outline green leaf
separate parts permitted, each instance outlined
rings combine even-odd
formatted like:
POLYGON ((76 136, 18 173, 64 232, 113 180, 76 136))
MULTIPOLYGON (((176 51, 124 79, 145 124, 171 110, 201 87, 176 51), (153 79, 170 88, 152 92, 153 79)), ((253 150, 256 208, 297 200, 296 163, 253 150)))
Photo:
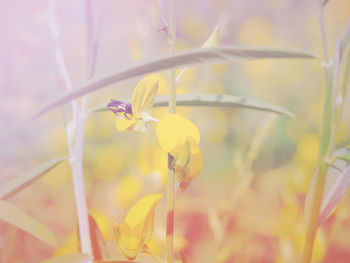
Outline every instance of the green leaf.
MULTIPOLYGON (((209 107, 232 107, 252 109, 257 110, 277 113, 291 117, 294 117, 294 114, 287 110, 278 106, 265 102, 249 98, 231 95, 221 95, 213 94, 200 93, 196 94, 187 94, 177 95, 176 102, 177 106, 209 107)), ((159 96, 155 98, 154 107, 167 107, 169 102, 169 96, 159 96)), ((99 112, 108 110, 107 106, 108 102, 104 104, 98 105, 92 108, 89 113, 99 112)), ((130 99, 124 101, 129 103, 130 99)))
POLYGON ((77 254, 69 254, 58 257, 57 257, 43 261, 42 263, 89 263, 93 261, 93 257, 91 255, 79 253, 75 253, 77 254))
POLYGON ((97 78, 90 81, 78 88, 66 92, 44 105, 33 114, 31 118, 35 118, 74 99, 117 82, 153 72, 168 69, 175 68, 179 66, 190 65, 210 64, 226 62, 235 62, 251 60, 271 58, 271 59, 292 58, 316 58, 313 54, 297 51, 283 49, 254 47, 232 46, 221 46, 207 49, 197 48, 191 49, 173 54, 168 54, 160 56, 156 58, 141 61, 123 68, 108 75, 97 78))
POLYGON ((337 161, 329 167, 327 175, 321 208, 320 210, 319 223, 320 224, 329 217, 338 205, 350 187, 350 165, 343 161, 337 161))
MULTIPOLYGON (((346 162, 350 162, 350 149, 338 149, 333 153, 333 157, 334 161, 332 163, 329 167, 325 180, 325 184, 322 201, 320 209, 320 213, 318 223, 320 225, 330 216, 345 194, 350 187, 350 165, 346 162)), ((315 173, 312 179, 309 191, 306 196, 305 209, 304 214, 307 221, 310 217, 311 203, 311 196, 313 191, 315 191, 315 187, 316 173, 315 173)))
POLYGON ((345 149, 345 148, 343 149, 338 149, 338 150, 334 152, 334 156, 332 156, 336 159, 340 159, 343 160, 347 162, 350 162, 350 149, 345 149))
POLYGON ((55 159, 45 163, 44 164, 29 172, 19 176, 4 184, 0 185, 0 198, 3 199, 7 199, 13 196, 24 189, 29 186, 41 177, 60 163, 66 159, 66 157, 62 157, 55 159))
POLYGON ((41 223, 24 212, 16 207, 7 202, 0 199, 0 219, 21 229, 31 234, 46 243, 54 247, 55 247, 57 242, 54 234, 41 223))
POLYGON ((344 61, 345 59, 344 66, 343 77, 341 85, 342 89, 343 100, 344 98, 345 100, 345 96, 348 88, 349 88, 350 82, 350 46, 346 51, 344 61))
POLYGON ((343 52, 346 48, 350 40, 350 19, 349 19, 346 26, 344 31, 343 34, 341 42, 341 48, 343 52))

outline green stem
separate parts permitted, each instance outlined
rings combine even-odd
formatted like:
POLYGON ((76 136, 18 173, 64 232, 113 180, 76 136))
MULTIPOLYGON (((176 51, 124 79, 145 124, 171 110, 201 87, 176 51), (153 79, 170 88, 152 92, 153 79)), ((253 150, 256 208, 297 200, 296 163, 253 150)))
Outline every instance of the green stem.
POLYGON ((324 189, 329 166, 328 161, 330 158, 334 147, 332 139, 332 127, 333 109, 332 74, 332 70, 329 65, 325 32, 322 6, 320 6, 320 25, 322 37, 325 61, 324 71, 325 79, 325 90, 323 107, 322 120, 321 134, 319 142, 318 160, 316 169, 314 186, 310 187, 311 206, 307 224, 307 228, 305 244, 303 254, 303 263, 311 263, 314 241, 317 233, 320 210, 322 202, 324 189))
MULTIPOLYGON (((173 246, 174 216, 175 194, 175 171, 172 167, 172 163, 173 157, 168 153, 168 167, 167 190, 167 212, 166 235, 166 257, 167 263, 173 263, 173 246)), ((176 52, 176 26, 175 5, 174 0, 169 0, 169 22, 170 44, 170 52, 176 52)), ((174 114, 176 113, 176 72, 174 68, 170 72, 170 85, 169 108, 169 113, 174 114)))
POLYGON ((321 33, 323 49, 324 57, 325 61, 329 62, 328 58, 328 54, 327 41, 325 29, 324 22, 324 12, 323 5, 319 3, 319 21, 321 33))
MULTIPOLYGON (((174 0, 169 0, 169 7, 170 11, 169 18, 169 24, 170 44, 170 52, 175 54, 176 50, 176 22, 175 7, 174 0)), ((173 69, 170 72, 170 92, 169 109, 169 113, 176 113, 176 71, 177 70, 173 69)))
POLYGON ((167 189, 167 213, 166 234, 166 255, 167 263, 172 263, 173 255, 173 247, 174 217, 175 195, 175 173, 174 169, 171 168, 171 165, 173 158, 169 153, 168 155, 168 163, 169 169, 168 167, 167 189))
MULTIPOLYGON (((341 95, 342 101, 340 105, 338 106, 337 104, 337 109, 335 115, 334 126, 334 130, 332 139, 332 143, 335 144, 336 136, 338 130, 342 115, 345 103, 345 101, 349 84, 350 84, 349 80, 350 76, 350 74, 346 74, 349 72, 350 72, 350 58, 347 58, 344 70, 345 75, 342 83, 341 90, 341 95)), ((350 50, 348 50, 347 56, 350 56, 350 50)))

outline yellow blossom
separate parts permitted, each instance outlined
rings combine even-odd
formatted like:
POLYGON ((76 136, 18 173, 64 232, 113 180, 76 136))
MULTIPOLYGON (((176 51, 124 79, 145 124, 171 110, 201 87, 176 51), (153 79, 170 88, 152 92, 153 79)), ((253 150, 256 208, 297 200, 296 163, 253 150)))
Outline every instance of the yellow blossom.
POLYGON ((194 177, 198 176, 201 170, 203 163, 203 158, 202 153, 198 145, 200 140, 200 135, 196 126, 192 122, 179 115, 173 114, 169 114, 162 118, 156 128, 158 140, 162 149, 174 158, 171 166, 175 170, 177 182, 182 190, 186 189, 186 188, 194 177))
POLYGON ((121 225, 115 224, 114 227, 114 231, 117 243, 118 248, 123 255, 128 259, 131 260, 135 259, 138 254, 143 252, 147 252, 148 249, 146 244, 151 235, 153 231, 154 209, 161 199, 162 195, 158 194, 154 194, 146 196, 137 202, 129 211, 124 221, 121 225))
POLYGON ((130 206, 137 198, 138 197, 143 186, 143 181, 136 177, 131 175, 126 175, 121 178, 115 191, 115 202, 119 207, 120 205, 125 208, 126 208, 130 206))
POLYGON ((132 98, 131 104, 116 100, 111 100, 107 107, 117 116, 116 123, 116 127, 118 131, 124 131, 128 130, 140 133, 144 132, 148 123, 152 121, 159 121, 152 117, 151 114, 154 102, 155 97, 158 89, 159 78, 154 75, 150 75, 142 79, 137 85, 133 93, 132 98))

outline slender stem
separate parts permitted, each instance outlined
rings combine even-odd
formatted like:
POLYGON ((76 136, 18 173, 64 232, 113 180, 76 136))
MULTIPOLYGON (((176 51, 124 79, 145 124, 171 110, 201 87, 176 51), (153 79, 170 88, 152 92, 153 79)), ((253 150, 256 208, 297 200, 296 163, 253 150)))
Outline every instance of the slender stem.
MULTIPOLYGON (((334 131, 333 133, 332 140, 333 145, 335 145, 336 135, 338 130, 342 115, 345 103, 345 101, 349 84, 350 84, 349 79, 350 78, 349 74, 345 74, 343 81, 341 84, 341 87, 340 94, 336 95, 341 97, 340 105, 339 106, 339 102, 336 102, 336 110, 334 119, 334 123, 333 127, 334 131)), ((338 79, 334 79, 339 76, 337 76, 339 67, 343 54, 340 54, 340 49, 342 53, 344 51, 342 46, 341 48, 341 40, 338 39, 338 43, 336 43, 340 46, 337 46, 336 54, 334 57, 334 63, 336 63, 334 67, 333 76, 334 76, 333 83, 333 89, 335 89, 337 84, 338 79)), ((350 66, 350 59, 346 59, 345 67, 344 68, 344 72, 349 72, 350 66)), ((347 55, 349 56, 350 52, 348 51, 347 55)), ((348 25, 350 26, 350 21, 348 25)), ((338 96, 337 99, 338 100, 338 96)))
POLYGON ((311 263, 314 242, 317 233, 320 210, 322 202, 324 189, 329 166, 328 161, 330 158, 334 145, 331 144, 335 143, 331 140, 334 130, 332 130, 333 106, 334 100, 333 100, 332 77, 332 71, 329 65, 326 38, 325 33, 323 11, 321 3, 320 6, 320 26, 321 30, 325 63, 324 67, 325 83, 325 90, 323 106, 322 121, 321 134, 319 142, 318 161, 315 176, 314 186, 310 186, 311 204, 310 213, 307 224, 307 228, 305 244, 303 254, 303 263, 311 263))
MULTIPOLYGON (((79 235, 82 253, 92 254, 92 250, 89 229, 88 216, 84 183, 82 161, 82 144, 84 136, 84 127, 85 125, 84 114, 79 108, 78 101, 74 100, 71 102, 72 112, 72 120, 69 125, 66 125, 66 130, 71 170, 72 168, 73 182, 79 229, 79 235)), ((69 76, 64 57, 60 44, 60 37, 56 19, 56 0, 50 0, 50 27, 53 39, 55 43, 55 48, 56 64, 58 72, 60 72, 66 89, 68 90, 72 89, 71 81, 69 76)))
POLYGON ((167 261, 165 262, 170 263, 172 263, 173 255, 173 249, 174 217, 175 195, 175 172, 174 168, 170 167, 172 166, 173 157, 169 154, 168 155, 168 168, 167 189, 167 211, 166 232, 166 251, 167 255, 166 257, 167 261))
MULTIPOLYGON (((78 159, 73 159, 71 162, 72 171, 73 175, 74 193, 75 193, 76 206, 78 218, 79 232, 79 236, 81 248, 82 253, 85 253, 91 255, 92 253, 92 249, 89 229, 88 214, 87 208, 83 174, 82 160, 78 159)), ((76 151, 73 155, 77 156, 76 151)))
POLYGON ((328 54, 327 41, 325 29, 324 20, 324 12, 323 5, 318 0, 319 8, 319 21, 321 32, 322 41, 324 57, 325 61, 328 62, 328 54))
POLYGON ((86 118, 83 116, 85 115, 82 111, 78 119, 75 137, 74 152, 74 159, 72 164, 73 168, 73 178, 74 186, 76 201, 76 206, 78 217, 80 239, 81 249, 82 253, 92 254, 92 247, 90 235, 90 231, 88 217, 88 213, 84 182, 83 171, 83 152, 84 134, 86 118))
MULTIPOLYGON (((169 17, 169 24, 170 44, 170 51, 171 53, 175 53, 176 49, 176 24, 175 5, 174 0, 169 0, 169 10, 170 8, 169 17)), ((173 69, 170 72, 170 94, 169 109, 169 113, 176 113, 176 71, 177 70, 173 69)))
MULTIPOLYGON (((81 110, 76 122, 76 131, 75 135, 73 173, 76 201, 78 216, 80 239, 81 249, 83 253, 92 254, 92 249, 89 226, 86 196, 84 187, 83 168, 83 154, 84 138, 86 119, 87 119, 86 110, 89 96, 85 95, 82 100, 81 110)), ((86 73, 86 79, 90 79, 94 73, 97 50, 97 43, 94 42, 94 20, 91 0, 85 0, 86 22, 86 73)))
MULTIPOLYGON (((167 212, 166 235, 166 255, 167 263, 173 263, 173 243, 174 221, 174 216, 175 194, 175 171, 172 166, 173 157, 168 153, 168 167, 167 190, 167 212)), ((176 52, 176 26, 175 5, 174 0, 169 0, 169 22, 170 44, 170 52, 176 52)), ((169 113, 176 114, 176 73, 175 69, 170 71, 170 85, 169 108, 169 113)))
MULTIPOLYGON (((90 231, 88 217, 88 213, 83 174, 83 153, 84 135, 86 119, 86 112, 88 97, 86 94, 82 100, 82 104, 76 122, 76 129, 74 145, 73 160, 72 164, 73 172, 73 178, 78 218, 81 249, 82 253, 92 254, 92 247, 90 235, 90 231)), ((94 56, 92 47, 93 43, 93 34, 94 30, 93 26, 94 22, 93 20, 92 5, 90 0, 85 0, 86 20, 86 28, 87 34, 86 41, 86 78, 88 79, 92 77, 94 65, 92 65, 92 56, 94 56)))

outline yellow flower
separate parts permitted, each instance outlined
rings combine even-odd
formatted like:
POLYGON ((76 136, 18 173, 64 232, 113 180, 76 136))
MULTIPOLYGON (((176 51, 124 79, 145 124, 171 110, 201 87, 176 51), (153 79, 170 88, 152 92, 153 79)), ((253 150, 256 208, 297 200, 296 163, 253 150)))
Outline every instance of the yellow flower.
POLYGON ((177 182, 181 189, 185 190, 193 178, 199 175, 203 164, 203 158, 202 153, 198 145, 200 140, 200 135, 196 126, 192 122, 179 115, 173 114, 169 114, 161 119, 156 128, 158 140, 162 149, 173 157, 173 160, 171 164, 171 169, 175 169, 177 182))
POLYGON ((123 255, 128 259, 131 260, 135 259, 138 254, 143 252, 147 252, 148 249, 146 243, 153 232, 154 210, 156 206, 159 202, 162 196, 163 195, 157 194, 146 196, 137 202, 129 211, 126 217, 124 222, 120 225, 116 224, 114 226, 114 231, 116 238, 118 248, 123 255))
POLYGON ((131 104, 116 100, 112 99, 110 103, 108 104, 108 108, 117 116, 116 127, 118 131, 123 131, 127 130, 136 132, 141 133, 146 130, 146 126, 149 122, 154 121, 159 121, 150 115, 153 107, 154 101, 158 88, 159 78, 153 75, 149 75, 142 79, 137 85, 134 91, 132 96, 132 100, 131 104))
POLYGON ((143 186, 143 181, 136 177, 131 175, 126 175, 128 176, 123 176, 119 182, 119 183, 115 192, 115 200, 117 205, 120 206, 120 205, 125 208, 130 207, 130 206, 137 198, 138 197, 143 186))
POLYGON ((79 251, 79 243, 78 236, 77 232, 73 232, 71 233, 70 233, 67 239, 63 245, 59 247, 55 250, 53 256, 55 257, 59 257, 68 254, 78 253, 79 251))

